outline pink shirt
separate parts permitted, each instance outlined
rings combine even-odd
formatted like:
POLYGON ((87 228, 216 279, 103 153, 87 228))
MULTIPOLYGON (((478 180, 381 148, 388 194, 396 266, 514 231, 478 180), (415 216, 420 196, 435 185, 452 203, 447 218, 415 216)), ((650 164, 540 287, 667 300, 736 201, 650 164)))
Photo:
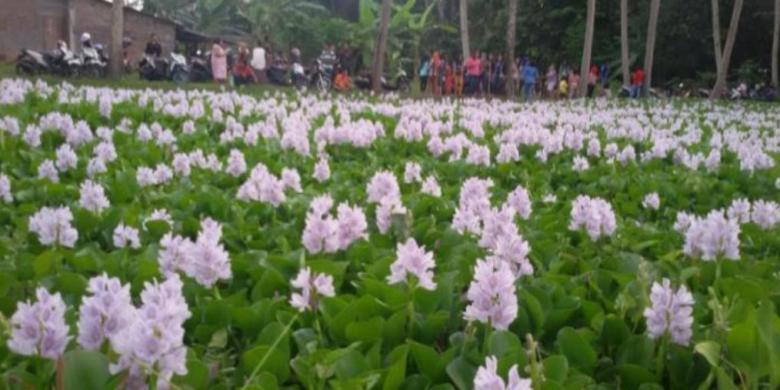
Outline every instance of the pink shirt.
POLYGON ((470 57, 465 61, 466 74, 472 76, 479 76, 481 73, 481 64, 479 59, 470 57))

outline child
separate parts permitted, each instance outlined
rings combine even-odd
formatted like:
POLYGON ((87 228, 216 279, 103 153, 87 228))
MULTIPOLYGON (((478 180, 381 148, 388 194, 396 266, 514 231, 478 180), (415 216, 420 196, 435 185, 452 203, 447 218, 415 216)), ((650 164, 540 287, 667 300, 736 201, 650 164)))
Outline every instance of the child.
POLYGON ((463 69, 460 64, 456 64, 454 74, 454 94, 458 97, 462 96, 464 85, 464 78, 463 69))
POLYGON ((569 86, 566 78, 562 77, 560 80, 558 87, 558 94, 559 98, 564 99, 568 97, 568 90, 569 86))
POLYGON ((454 85, 454 72, 452 68, 452 65, 449 61, 446 65, 444 75, 444 94, 447 95, 452 94, 454 85))

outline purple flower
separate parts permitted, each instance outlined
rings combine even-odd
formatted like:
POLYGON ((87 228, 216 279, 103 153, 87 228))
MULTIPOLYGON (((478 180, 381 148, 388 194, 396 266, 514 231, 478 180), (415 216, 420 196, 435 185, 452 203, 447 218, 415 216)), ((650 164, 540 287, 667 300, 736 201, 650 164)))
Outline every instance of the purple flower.
POLYGON ((105 340, 112 340, 123 332, 131 323, 134 317, 134 306, 132 305, 129 285, 122 285, 118 278, 110 278, 105 274, 90 279, 87 291, 92 295, 83 297, 79 312, 78 329, 79 329, 78 342, 84 349, 93 350, 100 349, 105 340))
POLYGON ((292 293, 290 300, 290 304, 295 308, 301 312, 309 310, 313 311, 317 310, 320 297, 331 297, 335 296, 335 292, 333 284, 333 277, 325 274, 312 273, 308 267, 304 267, 291 282, 292 287, 302 290, 299 292, 292 293))
POLYGON ((513 208, 522 219, 527 220, 530 216, 532 212, 532 205, 528 191, 522 186, 518 185, 508 196, 504 207, 509 206, 513 208))
POLYGON ((423 181, 422 185, 421 192, 435 197, 441 197, 441 189, 438 182, 434 176, 429 176, 423 181))
POLYGON ((17 303, 17 310, 10 319, 11 337, 7 343, 9 349, 18 354, 28 356, 38 355, 51 360, 58 360, 64 352, 69 340, 69 328, 64 319, 66 307, 59 293, 51 294, 44 288, 40 287, 36 291, 37 302, 31 303, 30 301, 17 303))
POLYGON ((433 269, 436 265, 433 258, 433 253, 425 251, 424 247, 418 245, 413 238, 409 238, 405 244, 398 244, 396 252, 397 259, 390 266, 391 273, 387 279, 389 284, 396 284, 402 282, 408 282, 408 278, 411 274, 417 278, 417 284, 424 289, 429 290, 435 290, 436 284, 433 280, 433 269))
POLYGON ((57 159, 56 162, 57 169, 61 172, 65 172, 76 167, 78 159, 75 153, 69 144, 64 144, 58 148, 56 152, 57 159))
POLYGON ((39 165, 37 173, 37 177, 42 179, 46 179, 53 183, 59 183, 59 174, 57 170, 53 161, 51 160, 45 160, 39 165))
POLYGON ((661 284, 653 283, 650 296, 651 306, 645 309, 643 313, 647 323, 648 334, 651 339, 656 339, 667 333, 670 334, 672 342, 684 346, 689 344, 692 334, 693 319, 692 315, 694 299, 684 284, 675 291, 671 288, 669 279, 664 278, 661 284))
POLYGON ((498 330, 506 330, 517 316, 518 304, 514 286, 515 277, 508 263, 490 259, 488 260, 478 260, 474 270, 474 277, 467 292, 467 298, 470 302, 464 313, 464 318, 468 321, 477 321, 487 324, 498 330))
POLYGON ((320 183, 324 182, 330 178, 331 173, 329 165, 327 159, 322 156, 316 164, 315 164, 313 177, 320 183))
POLYGON ((524 379, 519 376, 517 363, 510 368, 508 376, 508 382, 506 382, 497 374, 497 359, 493 356, 488 356, 485 361, 485 365, 478 368, 477 372, 474 379, 474 390, 532 390, 532 383, 530 379, 524 379))
POLYGON ((604 236, 612 236, 616 230, 616 219, 611 205, 603 199, 597 198, 591 198, 586 195, 580 195, 572 202, 570 229, 574 231, 585 228, 592 241, 595 241, 604 236))
POLYGON ((771 230, 780 220, 780 209, 777 202, 771 201, 758 200, 753 203, 753 211, 751 216, 751 220, 765 230, 771 230))
POLYGON ((726 214, 729 219, 735 219, 741 224, 749 223, 751 219, 751 202, 746 199, 742 198, 740 199, 734 199, 728 208, 726 214))
POLYGON ((37 235, 40 243, 45 246, 60 245, 70 248, 74 246, 78 238, 78 232, 71 224, 73 217, 71 211, 67 207, 53 208, 44 207, 35 214, 29 218, 29 230, 37 235))
POLYGON ((691 221, 690 226, 685 233, 685 242, 683 252, 687 255, 693 257, 699 257, 706 261, 711 261, 716 260, 718 256, 722 256, 730 260, 739 260, 740 256, 739 249, 740 241, 739 239, 740 227, 735 219, 727 219, 724 215, 723 210, 711 211, 705 218, 695 218, 691 221))
POLYGON ((226 171, 228 174, 236 178, 246 172, 247 168, 246 162, 243 154, 240 150, 232 149, 229 156, 228 161, 228 165, 226 171))
POLYGON ((0 197, 5 203, 9 203, 13 202, 13 195, 11 189, 11 184, 8 176, 4 174, 0 174, 0 197))
POLYGON ((401 195, 399 186, 395 177, 390 171, 380 171, 375 173, 368 184, 366 192, 368 196, 368 203, 381 203, 385 200, 400 200, 401 195))
POLYGON ((81 207, 93 213, 99 214, 104 210, 110 206, 110 203, 104 192, 104 189, 101 185, 90 180, 85 180, 80 187, 80 198, 79 202, 81 207))
POLYGON ((116 248, 121 248, 130 247, 133 249, 139 249, 141 245, 140 244, 139 232, 137 229, 127 226, 123 224, 119 224, 115 229, 113 233, 113 243, 116 248))
POLYGON ((422 180, 421 174, 422 170, 421 166, 417 163, 413 162, 407 162, 405 165, 404 178, 404 182, 408 184, 416 182, 421 182, 422 180))
POLYGON ((652 210, 658 210, 660 206, 660 198, 657 193, 653 192, 648 194, 643 198, 642 205, 645 209, 652 210))
POLYGON ((293 168, 284 168, 282 171, 281 178, 284 188, 299 193, 303 191, 301 185, 301 179, 298 171, 293 168))

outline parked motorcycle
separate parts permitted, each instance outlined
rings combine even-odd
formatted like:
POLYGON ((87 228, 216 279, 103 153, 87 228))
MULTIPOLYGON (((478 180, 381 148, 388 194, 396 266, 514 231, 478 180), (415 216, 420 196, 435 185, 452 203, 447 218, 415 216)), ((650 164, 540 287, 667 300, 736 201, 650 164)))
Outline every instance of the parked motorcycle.
POLYGON ((78 74, 81 63, 77 57, 76 58, 63 41, 58 42, 58 48, 50 52, 40 52, 27 49, 23 49, 17 58, 16 65, 16 70, 18 74, 28 76, 47 73, 67 77, 78 74))
POLYGON ((331 86, 332 77, 331 73, 325 70, 320 59, 316 59, 312 68, 311 72, 309 76, 309 84, 314 88, 320 91, 324 92, 330 90, 331 86))
POLYGON ((212 74, 210 64, 210 57, 209 53, 201 53, 199 50, 195 55, 190 58, 189 77, 189 81, 194 82, 206 82, 212 80, 212 74))
POLYGON ((98 44, 93 47, 83 47, 81 55, 81 68, 78 74, 92 78, 98 78, 103 76, 106 74, 108 65, 108 57, 102 46, 98 44))
MULTIPOLYGON (((406 93, 410 92, 410 83, 407 74, 404 70, 399 70, 392 83, 388 81, 386 77, 382 77, 380 81, 381 82, 382 90, 386 92, 394 92, 394 91, 406 93)), ((357 88, 363 90, 370 90, 372 87, 371 76, 367 74, 355 78, 354 83, 357 88)))
POLYGON ((138 69, 140 78, 150 81, 171 80, 180 83, 186 82, 190 80, 190 72, 186 62, 186 58, 182 54, 170 53, 170 60, 160 57, 156 57, 145 54, 139 63, 138 69))

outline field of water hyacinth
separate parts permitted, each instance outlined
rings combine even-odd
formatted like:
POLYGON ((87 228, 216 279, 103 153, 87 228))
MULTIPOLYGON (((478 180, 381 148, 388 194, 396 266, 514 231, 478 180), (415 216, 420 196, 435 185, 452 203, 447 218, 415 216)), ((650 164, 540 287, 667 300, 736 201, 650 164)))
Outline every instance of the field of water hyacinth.
POLYGON ((635 389, 767 389, 780 387, 780 167, 780 111, 777 106, 722 104, 700 101, 597 101, 521 104, 498 101, 405 100, 398 97, 361 97, 115 89, 3 79, 0 88, 0 388, 102 389, 107 388, 198 389, 635 389))

